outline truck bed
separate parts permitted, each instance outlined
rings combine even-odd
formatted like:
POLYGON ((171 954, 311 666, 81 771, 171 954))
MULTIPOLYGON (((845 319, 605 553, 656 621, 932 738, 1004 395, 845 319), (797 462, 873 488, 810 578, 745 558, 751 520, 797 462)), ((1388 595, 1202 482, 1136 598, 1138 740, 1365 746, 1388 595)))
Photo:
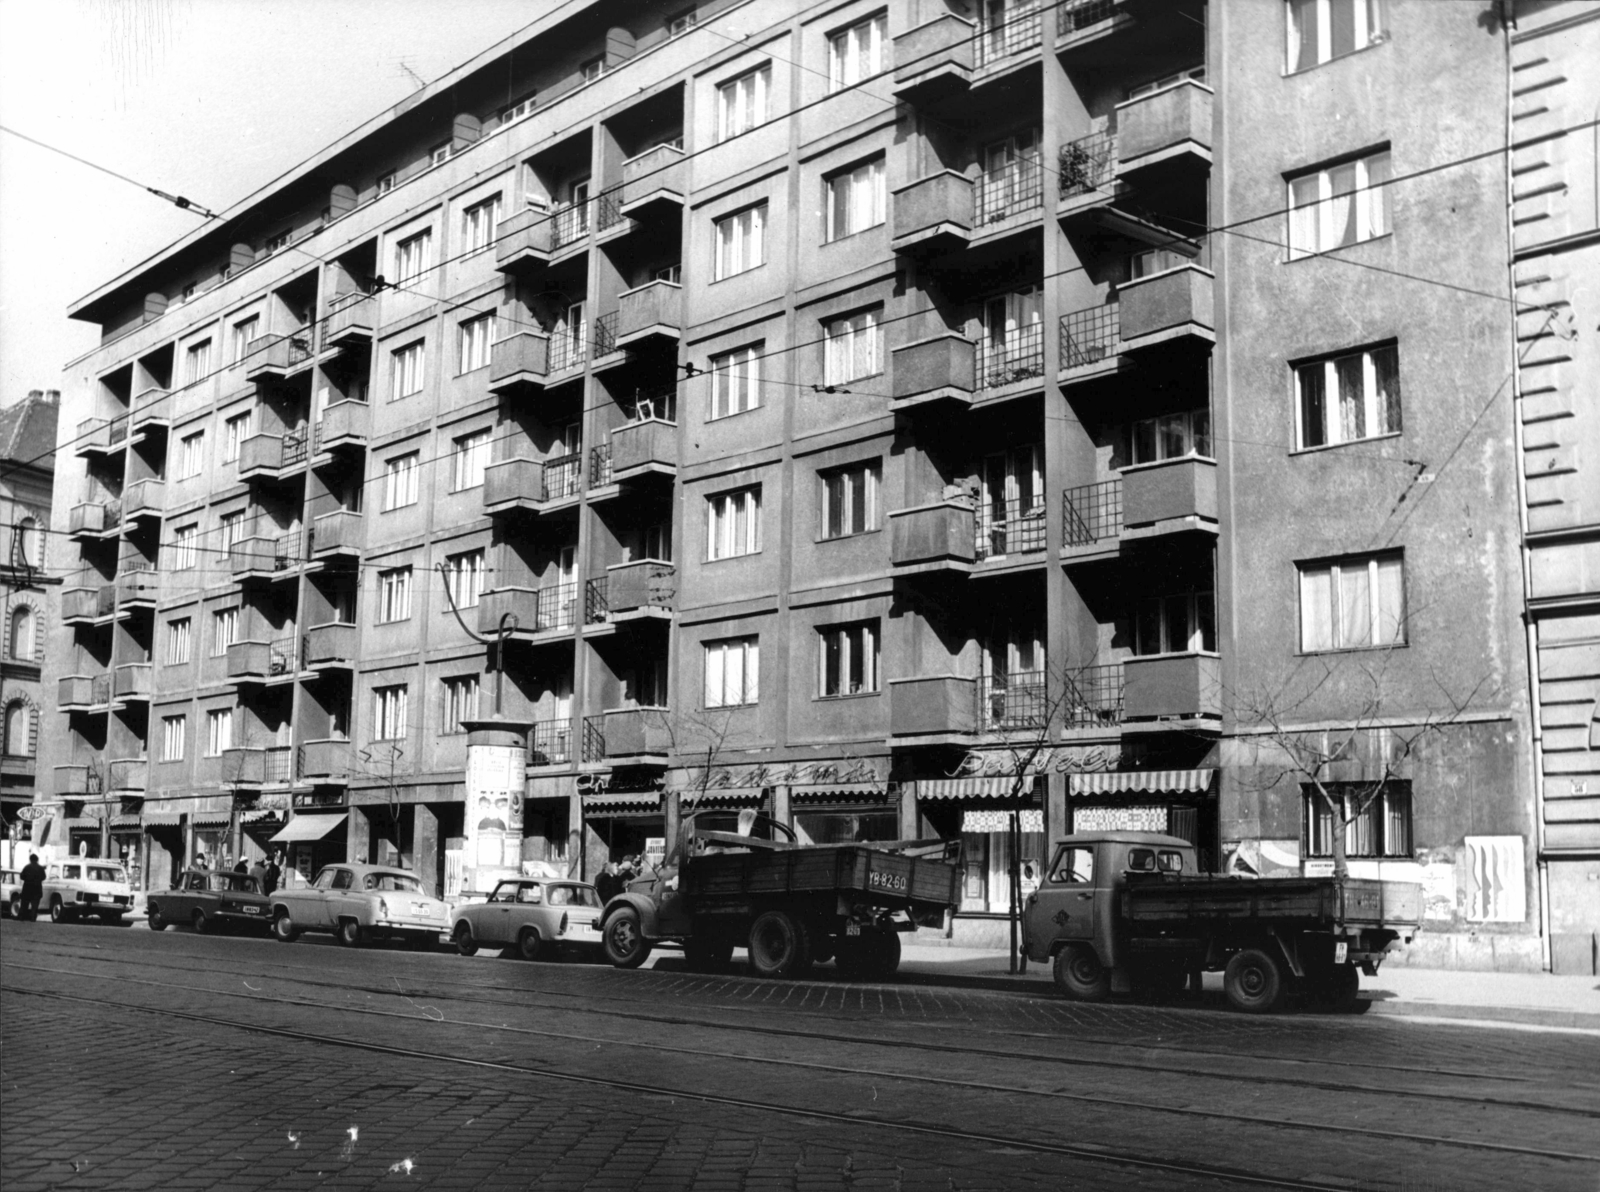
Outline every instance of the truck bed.
POLYGON ((1131 880, 1123 892, 1122 913, 1126 919, 1149 926, 1164 924, 1176 927, 1189 924, 1244 920, 1271 920, 1301 926, 1390 927, 1415 926, 1421 922, 1422 892, 1418 884, 1366 879, 1302 878, 1196 878, 1131 880))
POLYGON ((860 844, 841 844, 712 853, 695 856, 682 867, 682 887, 704 909, 712 909, 718 902, 741 903, 756 897, 853 893, 879 905, 954 904, 958 898, 960 875, 957 865, 937 857, 913 857, 860 844))

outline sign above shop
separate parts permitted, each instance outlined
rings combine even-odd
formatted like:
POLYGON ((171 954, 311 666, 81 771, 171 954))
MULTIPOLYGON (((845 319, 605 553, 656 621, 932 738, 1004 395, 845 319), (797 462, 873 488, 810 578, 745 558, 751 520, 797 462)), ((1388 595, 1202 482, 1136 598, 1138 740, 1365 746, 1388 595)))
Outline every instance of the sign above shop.
POLYGON ((745 788, 759 788, 783 785, 811 785, 865 783, 882 782, 885 776, 880 773, 880 762, 873 759, 848 759, 837 761, 759 765, 744 767, 693 767, 674 772, 668 783, 668 789, 678 793, 745 788))
POLYGON ((1014 774, 1020 763, 1026 762, 1026 771, 1030 773, 1086 773, 1113 770, 1121 763, 1120 750, 1103 746, 1058 746, 1043 748, 1029 760, 1030 749, 1002 748, 969 750, 950 777, 1004 776, 1014 774))
POLYGON ((37 805, 24 805, 17 810, 17 819, 29 822, 49 818, 51 811, 48 807, 37 805))

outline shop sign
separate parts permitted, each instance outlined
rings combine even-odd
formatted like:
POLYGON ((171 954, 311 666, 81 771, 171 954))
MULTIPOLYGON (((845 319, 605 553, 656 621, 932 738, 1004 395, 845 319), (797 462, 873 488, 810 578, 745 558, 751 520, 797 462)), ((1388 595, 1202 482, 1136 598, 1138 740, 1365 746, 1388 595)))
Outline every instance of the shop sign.
MULTIPOLYGON (((1041 749, 1027 767, 1027 773, 1044 774, 1053 773, 1062 774, 1110 771, 1118 768, 1121 759, 1120 750, 1101 746, 1060 746, 1041 749)), ((1002 777, 1014 774, 1020 759, 1015 749, 969 750, 950 777, 1002 777)))
POLYGON ((665 783, 659 774, 621 776, 601 773, 584 773, 576 776, 576 789, 583 794, 623 793, 659 794, 665 790, 665 783))
POLYGON ((1167 831, 1168 811, 1165 805, 1164 806, 1090 807, 1075 806, 1072 813, 1074 833, 1105 831, 1137 831, 1163 833, 1167 831))
POLYGON ((665 853, 665 837, 645 837, 644 857, 652 866, 659 867, 664 863, 665 853))
POLYGON ((35 804, 21 806, 17 812, 17 818, 23 821, 30 822, 49 818, 52 813, 50 808, 35 804))
POLYGON ((347 807, 347 795, 342 791, 311 791, 309 792, 297 792, 292 795, 292 806, 294 810, 341 809, 347 807))
POLYGON ((851 759, 846 761, 764 765, 741 767, 690 767, 676 773, 668 788, 676 792, 763 788, 782 785, 866 784, 884 781, 877 762, 872 759, 851 759))

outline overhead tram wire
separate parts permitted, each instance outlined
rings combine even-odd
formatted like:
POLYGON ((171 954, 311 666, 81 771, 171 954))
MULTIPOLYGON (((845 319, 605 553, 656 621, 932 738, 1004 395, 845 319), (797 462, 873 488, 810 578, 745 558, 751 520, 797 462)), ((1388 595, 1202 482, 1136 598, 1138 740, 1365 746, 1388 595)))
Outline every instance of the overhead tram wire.
POLYGON ((0 124, 0 132, 4 132, 49 151, 68 158, 90 168, 109 175, 147 192, 183 210, 190 211, 206 220, 220 219, 218 214, 181 195, 175 195, 144 183, 46 142, 0 124))

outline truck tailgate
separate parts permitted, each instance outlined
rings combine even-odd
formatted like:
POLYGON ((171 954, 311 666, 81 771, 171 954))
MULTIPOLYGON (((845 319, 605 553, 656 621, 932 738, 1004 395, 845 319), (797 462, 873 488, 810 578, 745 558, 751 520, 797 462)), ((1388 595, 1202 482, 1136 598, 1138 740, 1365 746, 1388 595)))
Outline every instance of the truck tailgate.
POLYGON ((1337 922, 1361 926, 1418 924, 1422 902, 1420 885, 1408 883, 1347 878, 1343 883, 1324 877, 1256 879, 1226 878, 1197 878, 1130 883, 1124 891, 1123 916, 1135 922, 1180 924, 1223 920, 1278 920, 1331 925, 1337 922))

